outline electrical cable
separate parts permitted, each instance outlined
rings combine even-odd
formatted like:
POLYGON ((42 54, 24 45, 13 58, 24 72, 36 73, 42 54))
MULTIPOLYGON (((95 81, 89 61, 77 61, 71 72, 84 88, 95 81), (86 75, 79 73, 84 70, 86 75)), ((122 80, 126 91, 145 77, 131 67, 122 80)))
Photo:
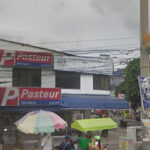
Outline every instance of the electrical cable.
POLYGON ((122 40, 135 39, 140 39, 136 37, 119 37, 117 38, 112 38, 108 39, 110 38, 102 39, 93 39, 89 40, 91 39, 82 40, 70 41, 71 40, 67 41, 57 41, 45 42, 31 43, 32 44, 54 44, 59 43, 59 44, 63 43, 61 44, 66 43, 70 43, 83 42, 90 42, 101 41, 114 40, 122 40))

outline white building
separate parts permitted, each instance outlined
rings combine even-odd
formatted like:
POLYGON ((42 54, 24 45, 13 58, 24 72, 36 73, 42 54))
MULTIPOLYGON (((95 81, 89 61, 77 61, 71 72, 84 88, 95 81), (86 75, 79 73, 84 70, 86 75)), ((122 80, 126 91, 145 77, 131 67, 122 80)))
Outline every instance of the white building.
MULTIPOLYGON (((126 106, 122 105, 122 102, 110 97, 110 88, 111 76, 113 72, 113 63, 111 59, 102 57, 100 58, 78 57, 61 52, 56 51, 44 48, 34 46, 22 43, 20 43, 4 40, 0 40, 0 89, 0 106, 19 106, 22 104, 26 104, 31 107, 35 97, 35 100, 39 99, 43 102, 39 103, 33 103, 36 108, 36 105, 41 106, 45 105, 46 106, 54 103, 43 103, 44 96, 47 98, 45 93, 43 91, 37 95, 38 90, 45 88, 45 90, 51 88, 55 89, 57 88, 61 88, 61 94, 58 99, 62 100, 64 106, 70 107, 71 102, 70 104, 67 100, 65 101, 66 94, 72 97, 71 94, 77 98, 81 103, 80 98, 84 96, 90 95, 90 100, 93 100, 92 103, 95 106, 90 109, 94 108, 109 109, 117 107, 121 109, 129 107, 125 104, 126 106), (21 94, 21 90, 25 89, 30 88, 33 93, 21 99, 29 102, 31 103, 20 103, 21 94), (11 96, 11 89, 17 89, 18 99, 19 102, 16 103, 9 101, 9 98, 16 98, 15 96, 11 96), (103 101, 103 104, 99 103, 97 106, 99 99, 103 101), (10 89, 12 87, 9 92, 5 89, 10 89), (80 95, 79 98, 75 96, 80 95), (4 98, 6 102, 4 104, 4 98), (96 100, 96 103, 93 101, 96 100), (113 99, 110 101, 108 100, 113 99)), ((82 107, 82 108, 90 108, 90 105, 86 107, 86 101, 82 107)), ((80 107, 80 103, 79 105, 74 108, 80 107)))

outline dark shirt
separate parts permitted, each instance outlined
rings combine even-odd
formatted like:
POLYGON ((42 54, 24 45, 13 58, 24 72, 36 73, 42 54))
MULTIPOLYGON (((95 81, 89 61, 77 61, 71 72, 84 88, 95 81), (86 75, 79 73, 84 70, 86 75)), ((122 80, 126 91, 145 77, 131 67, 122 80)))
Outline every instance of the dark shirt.
POLYGON ((62 141, 59 147, 59 150, 64 150, 67 145, 66 141, 62 141))

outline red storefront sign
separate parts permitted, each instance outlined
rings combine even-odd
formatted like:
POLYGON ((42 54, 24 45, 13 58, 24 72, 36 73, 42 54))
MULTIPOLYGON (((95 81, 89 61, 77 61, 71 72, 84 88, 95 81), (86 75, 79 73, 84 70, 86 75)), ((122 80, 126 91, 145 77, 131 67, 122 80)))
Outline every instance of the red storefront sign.
POLYGON ((9 66, 14 66, 15 64, 15 52, 12 51, 0 50, 0 65, 9 66))
POLYGON ((35 67, 39 67, 50 68, 52 65, 52 54, 48 53, 38 52, 34 52, 18 51, 14 51, 0 50, 0 65, 9 66, 22 66, 35 67))
POLYGON ((18 101, 19 89, 17 88, 0 88, 0 106, 17 106, 18 105, 18 101))
POLYGON ((7 106, 30 105, 58 105, 60 104, 61 96, 61 89, 59 88, 0 88, 0 106, 7 106))
POLYGON ((48 53, 39 52, 39 53, 32 52, 16 51, 16 55, 15 64, 16 66, 20 65, 27 66, 44 67, 50 67, 52 64, 52 55, 48 53))

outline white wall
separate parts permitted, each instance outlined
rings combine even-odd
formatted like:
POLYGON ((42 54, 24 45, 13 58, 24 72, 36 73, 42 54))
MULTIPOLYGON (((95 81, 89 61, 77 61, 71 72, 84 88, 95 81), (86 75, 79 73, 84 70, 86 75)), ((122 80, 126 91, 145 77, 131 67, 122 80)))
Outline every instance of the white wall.
POLYGON ((75 94, 97 94, 106 95, 110 95, 110 91, 106 90, 93 90, 93 75, 85 74, 81 74, 80 81, 81 82, 80 85, 80 89, 62 89, 62 93, 75 94))
MULTIPOLYGON (((110 91, 102 90, 93 90, 93 75, 85 74, 81 74, 80 81, 80 89, 62 89, 62 93, 75 94, 95 94, 110 95, 110 91)), ((41 87, 44 88, 54 88, 56 87, 55 80, 55 71, 45 70, 47 69, 42 69, 41 74, 41 87)), ((12 67, 0 67, 0 82, 7 82, 5 83, 0 83, 0 87, 12 87, 12 67)))
POLYGON ((84 93, 88 93, 93 90, 93 75, 83 74, 81 74, 80 79, 80 85, 81 91, 86 92, 84 93))
POLYGON ((12 87, 12 68, 10 67, 4 67, 0 66, 0 87, 12 87), (1 83, 4 82, 6 83, 1 83))
POLYGON ((42 69, 41 74, 41 87, 44 88, 55 88, 55 72, 53 71, 42 69))
MULTIPOLYGON (((1 67, 0 65, 0 87, 12 87, 13 78, 12 73, 13 75, 13 70, 12 72, 13 68, 11 67, 1 67), (4 82, 6 83, 1 83, 4 82)), ((41 87, 44 88, 44 87, 47 88, 55 88, 55 72, 53 71, 42 69, 41 74, 41 87)))

